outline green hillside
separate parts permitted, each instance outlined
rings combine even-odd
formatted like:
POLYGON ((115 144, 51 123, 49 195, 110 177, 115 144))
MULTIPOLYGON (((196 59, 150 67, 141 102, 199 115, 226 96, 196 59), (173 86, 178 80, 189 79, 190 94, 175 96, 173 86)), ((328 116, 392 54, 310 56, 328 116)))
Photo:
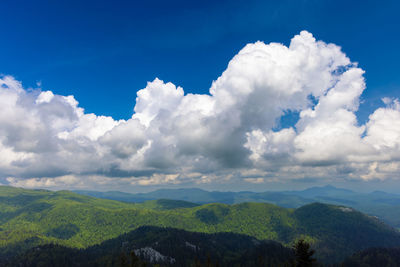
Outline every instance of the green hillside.
POLYGON ((64 191, 55 192, 40 190, 27 190, 9 187, 0 187, 0 247, 2 255, 11 254, 40 244, 55 243, 70 247, 83 248, 100 243, 145 225, 176 228, 203 233, 230 232, 249 235, 258 239, 274 240, 290 246, 297 238, 304 238, 319 248, 319 257, 328 261, 339 260, 355 251, 374 246, 400 246, 400 238, 399 234, 376 219, 347 208, 322 204, 310 204, 297 209, 288 209, 265 203, 244 203, 232 205, 214 203, 198 206, 189 202, 161 200, 135 204, 95 198, 64 191))
POLYGON ((393 227, 400 229, 400 195, 377 191, 369 193, 360 193, 328 185, 321 187, 314 187, 299 191, 265 192, 249 192, 245 191, 237 192, 225 192, 213 191, 211 192, 194 188, 170 189, 162 189, 151 192, 134 194, 114 191, 107 192, 85 191, 74 191, 77 193, 84 195, 108 199, 135 203, 159 199, 183 200, 200 204, 215 203, 236 204, 246 202, 252 202, 269 203, 288 208, 298 208, 302 206, 316 202, 338 205, 348 206, 367 214, 377 217, 393 227))

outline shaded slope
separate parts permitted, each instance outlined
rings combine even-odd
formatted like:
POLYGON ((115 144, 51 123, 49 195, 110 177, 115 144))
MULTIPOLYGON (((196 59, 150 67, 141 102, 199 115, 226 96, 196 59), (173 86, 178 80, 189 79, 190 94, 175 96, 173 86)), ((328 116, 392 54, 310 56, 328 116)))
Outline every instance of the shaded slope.
POLYGON ((58 246, 50 245, 34 248, 14 258, 8 265, 13 266, 17 265, 22 266, 114 266, 121 263, 121 255, 125 254, 129 264, 129 255, 133 250, 144 262, 157 263, 168 266, 189 266, 195 263, 195 260, 204 264, 208 260, 214 263, 218 262, 220 266, 233 266, 237 264, 244 266, 259 266, 260 261, 271 266, 285 263, 293 259, 293 251, 273 241, 261 241, 248 236, 230 233, 223 233, 209 234, 189 232, 171 228, 162 228, 145 226, 133 231, 84 250, 79 250, 58 246))
POLYGON ((342 267, 373 267, 378 266, 395 267, 400 266, 400 248, 371 248, 366 250, 358 252, 349 257, 343 262, 342 267))
POLYGON ((399 233, 375 218, 371 217, 349 208, 317 203, 313 204, 307 205, 295 210, 294 215, 298 224, 298 232, 302 233, 315 238, 314 247, 317 251, 317 257, 325 259, 327 261, 333 262, 341 260, 348 255, 349 251, 356 251, 371 247, 391 247, 399 245, 399 233))

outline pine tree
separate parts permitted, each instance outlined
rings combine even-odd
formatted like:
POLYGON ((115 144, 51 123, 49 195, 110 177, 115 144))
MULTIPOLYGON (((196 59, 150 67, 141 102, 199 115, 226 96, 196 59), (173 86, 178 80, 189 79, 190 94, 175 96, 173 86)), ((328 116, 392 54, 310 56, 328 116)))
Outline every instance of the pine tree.
POLYGON ((315 252, 315 251, 310 248, 310 244, 306 242, 302 239, 299 239, 294 246, 296 262, 296 267, 310 267, 315 266, 316 260, 313 256, 315 252))
POLYGON ((131 251, 130 255, 131 259, 131 267, 139 267, 141 266, 141 262, 137 255, 136 255, 134 251, 131 251))
POLYGON ((119 257, 119 262, 118 266, 121 267, 129 267, 128 263, 128 259, 125 253, 123 252, 122 251, 119 257))

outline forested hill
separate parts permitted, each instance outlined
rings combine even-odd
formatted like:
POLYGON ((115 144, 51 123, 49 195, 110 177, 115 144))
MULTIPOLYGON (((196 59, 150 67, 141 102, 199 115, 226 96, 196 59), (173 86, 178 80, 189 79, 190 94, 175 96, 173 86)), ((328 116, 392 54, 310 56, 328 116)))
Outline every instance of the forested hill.
POLYGON ((258 240, 252 237, 231 233, 220 233, 210 234, 190 232, 171 228, 162 228, 151 226, 143 226, 133 231, 89 248, 82 250, 53 245, 47 245, 30 249, 10 261, 6 266, 103 266, 141 266, 133 263, 139 261, 135 256, 131 255, 132 251, 142 261, 152 264, 159 264, 165 266, 194 266, 196 262, 204 266, 208 262, 209 266, 217 264, 221 266, 260 266, 261 262, 269 266, 275 266, 294 261, 294 254, 292 250, 276 242, 258 240))
POLYGON ((376 219, 346 207, 314 203, 295 209, 288 209, 265 203, 244 203, 232 205, 216 203, 199 205, 183 201, 159 200, 142 203, 127 203, 85 196, 66 191, 55 192, 40 190, 29 190, 0 186, 0 253, 3 258, 39 245, 53 243, 75 248, 85 248, 105 241, 145 225, 177 228, 191 231, 207 233, 228 232, 247 235, 262 240, 273 240, 289 246, 296 240, 302 238, 312 243, 317 250, 317 257, 326 262, 340 261, 356 251, 371 247, 400 246, 400 236, 398 232, 376 219))
MULTIPOLYGON (((269 266, 296 266, 299 261, 294 250, 272 241, 262 241, 248 236, 231 233, 220 233, 210 234, 191 232, 170 228, 162 228, 151 226, 144 226, 135 230, 86 249, 78 249, 50 244, 32 248, 5 262, 0 261, 0 267, 11 267, 18 266, 22 267, 41 266, 67 267, 72 266, 88 267, 97 266, 117 266, 121 267, 142 266, 183 266, 244 266, 248 267, 269 266)), ((342 262, 333 266, 352 267, 397 267, 400 263, 400 248, 371 248, 358 252, 348 257, 342 262)), ((314 266, 323 266, 320 261, 314 262, 314 266)), ((307 259, 312 262, 312 256, 307 259)))
POLYGON ((249 191, 233 192, 207 191, 196 188, 168 189, 162 189, 151 192, 134 194, 115 191, 104 192, 90 191, 74 191, 80 194, 102 198, 128 202, 141 202, 163 198, 165 199, 180 200, 192 202, 199 204, 215 203, 236 204, 246 202, 252 202, 271 203, 282 207, 291 208, 297 208, 312 203, 317 202, 336 205, 345 205, 370 215, 379 217, 383 221, 392 226, 400 229, 400 195, 376 191, 369 193, 361 193, 349 190, 328 185, 321 187, 314 187, 303 190, 295 191, 284 191, 276 192, 272 191, 262 192, 247 192, 249 191))

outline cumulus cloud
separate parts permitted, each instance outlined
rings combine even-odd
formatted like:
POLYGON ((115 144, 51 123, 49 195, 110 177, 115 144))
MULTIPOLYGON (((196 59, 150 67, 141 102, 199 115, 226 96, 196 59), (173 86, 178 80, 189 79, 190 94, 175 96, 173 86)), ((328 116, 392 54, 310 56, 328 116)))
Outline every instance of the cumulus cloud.
POLYGON ((181 87, 156 79, 138 91, 132 119, 117 121, 110 117, 87 114, 73 96, 62 96, 38 89, 25 90, 20 82, 9 76, 0 77, 0 176, 11 184, 31 186, 45 186, 60 185, 81 187, 87 184, 118 181, 132 185, 174 184, 187 182, 198 183, 225 182, 236 178, 251 183, 263 183, 271 179, 293 179, 337 177, 348 179, 385 179, 399 173, 400 147, 400 105, 398 100, 387 97, 382 100, 385 106, 374 111, 364 125, 359 125, 356 116, 361 95, 366 88, 363 71, 342 52, 339 46, 318 41, 309 32, 303 31, 292 39, 288 47, 283 44, 258 42, 246 45, 229 63, 222 75, 212 83, 209 94, 186 94, 181 87), (299 115, 298 122, 285 128, 280 128, 280 119, 288 113, 299 115))

